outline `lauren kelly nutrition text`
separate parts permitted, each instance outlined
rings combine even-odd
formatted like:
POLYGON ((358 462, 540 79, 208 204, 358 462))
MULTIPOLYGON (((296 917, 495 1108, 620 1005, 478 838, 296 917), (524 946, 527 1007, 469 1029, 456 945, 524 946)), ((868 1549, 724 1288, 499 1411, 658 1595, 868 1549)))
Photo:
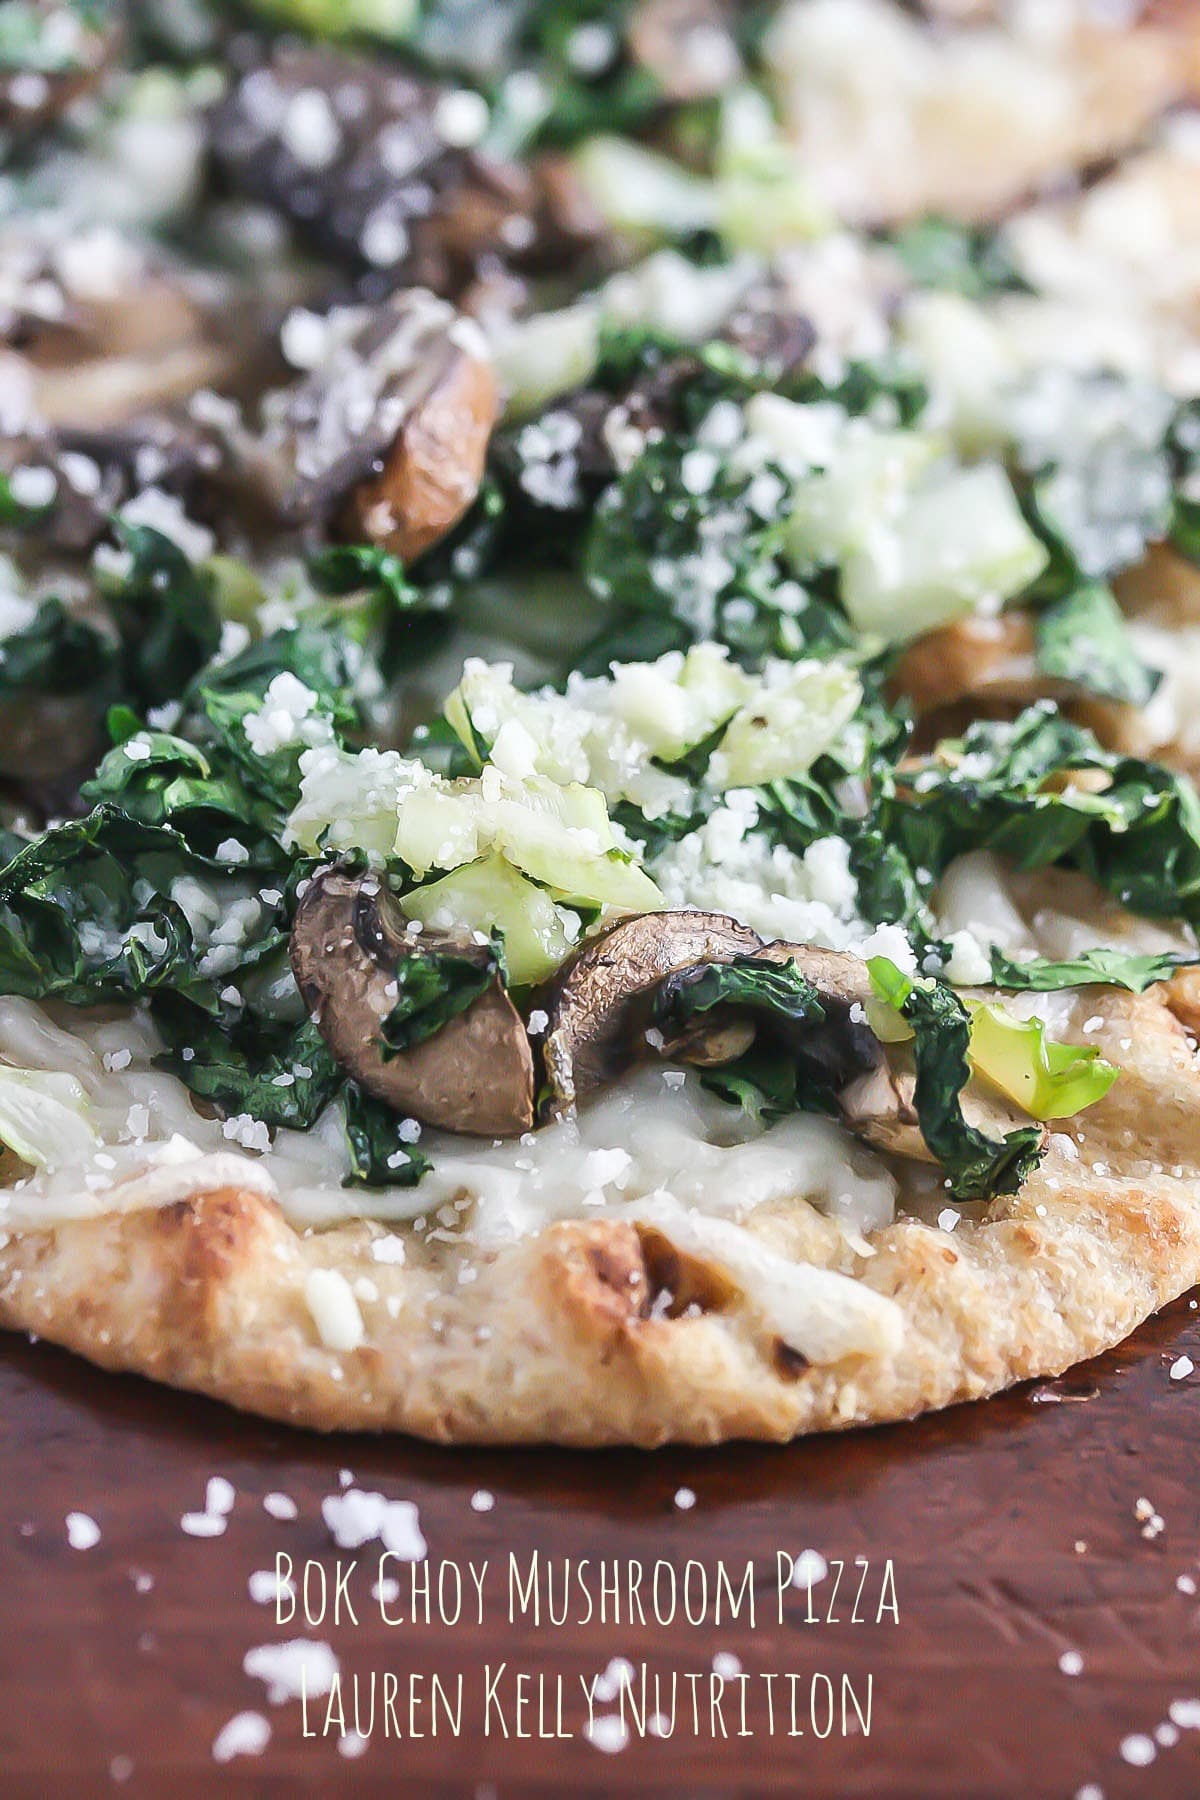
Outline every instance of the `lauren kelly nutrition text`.
MULTIPOLYGON (((900 1610, 892 1561, 822 1559, 820 1583, 804 1580, 804 1561, 780 1550, 771 1561, 724 1563, 546 1558, 536 1551, 499 1559, 404 1562, 387 1550, 377 1558, 294 1563, 286 1554, 276 1558, 278 1624, 316 1626, 375 1620, 397 1628, 481 1626, 489 1615, 536 1630, 596 1622, 623 1627, 755 1628, 762 1624, 898 1626, 900 1610)), ((603 1675, 561 1674, 519 1667, 513 1656, 490 1661, 469 1673, 440 1674, 427 1666, 328 1673, 317 1689, 301 1675, 302 1734, 314 1738, 343 1735, 413 1738, 478 1734, 492 1738, 651 1737, 870 1736, 875 1677, 809 1667, 747 1673, 727 1652, 703 1667, 663 1667, 618 1656, 603 1675)))

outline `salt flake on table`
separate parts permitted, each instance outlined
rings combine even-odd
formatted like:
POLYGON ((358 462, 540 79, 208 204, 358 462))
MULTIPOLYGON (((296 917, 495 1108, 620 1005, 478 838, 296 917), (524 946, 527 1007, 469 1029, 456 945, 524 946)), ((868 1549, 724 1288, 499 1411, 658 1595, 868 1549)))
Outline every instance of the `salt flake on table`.
POLYGON ((236 1496, 236 1489, 226 1478, 218 1475, 210 1478, 206 1484, 205 1513, 212 1515, 227 1515, 232 1511, 236 1496))
POLYGON ((222 1535, 226 1528, 226 1517, 222 1514, 216 1514, 205 1512, 189 1512, 182 1516, 180 1522, 181 1529, 188 1535, 199 1538, 212 1538, 222 1535))
POLYGON ((100 1541, 101 1531, 97 1523, 91 1516, 81 1512, 71 1512, 66 1517, 65 1521, 69 1545, 75 1550, 89 1550, 100 1541))
POLYGON ((275 1570, 261 1569, 252 1572, 247 1583, 249 1596, 256 1604, 274 1604, 284 1595, 294 1596, 295 1591, 292 1581, 282 1577, 275 1570))
POLYGON ((249 1676, 267 1684, 267 1701, 274 1706, 302 1695, 317 1696, 329 1693, 340 1668, 338 1660, 329 1645, 319 1640, 297 1639, 258 1646, 247 1651, 243 1659, 243 1670, 249 1676))
POLYGON ((826 1560, 816 1549, 804 1549, 797 1558, 793 1566, 792 1584, 798 1588, 809 1589, 827 1577, 830 1569, 826 1560))
POLYGON ((271 1738, 271 1726, 263 1715, 254 1711, 245 1711, 235 1715, 222 1727, 212 1745, 212 1759, 219 1763, 226 1763, 238 1756, 254 1756, 263 1754, 271 1738))
POLYGON ((355 1549, 376 1538, 399 1560, 413 1562, 422 1561, 427 1553, 427 1545, 420 1529, 418 1509, 414 1503, 402 1500, 389 1500, 384 1494, 349 1488, 343 1492, 327 1496, 322 1503, 322 1516, 338 1548, 355 1549))
POLYGON ((624 1750, 627 1746, 629 1735, 624 1719, 617 1714, 597 1717, 584 1725, 584 1734, 593 1747, 605 1753, 612 1754, 624 1750))

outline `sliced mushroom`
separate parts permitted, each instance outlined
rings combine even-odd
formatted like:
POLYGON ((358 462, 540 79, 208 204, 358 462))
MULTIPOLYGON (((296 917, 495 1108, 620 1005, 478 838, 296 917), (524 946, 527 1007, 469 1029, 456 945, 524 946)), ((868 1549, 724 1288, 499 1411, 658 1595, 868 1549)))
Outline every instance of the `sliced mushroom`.
POLYGON ((905 648, 893 668, 889 686, 890 694, 908 699, 920 717, 968 699, 985 698, 1027 703, 1042 697, 1059 697, 1064 685, 1048 683, 1037 674, 1034 623, 1030 614, 1014 609, 994 618, 970 617, 921 636, 905 648))
POLYGON ((650 1027, 652 1006, 663 981, 677 971, 727 961, 762 950, 762 938, 729 917, 692 910, 641 915, 626 919, 586 945, 560 972, 547 999, 551 1014, 544 1045, 546 1072, 555 1107, 565 1111, 612 1081, 646 1053, 645 1031, 650 1027))
POLYGON ((405 285, 422 285, 456 298, 495 265, 537 269, 561 260, 576 224, 536 172, 473 148, 487 115, 473 94, 412 75, 391 61, 336 49, 242 35, 230 48, 240 73, 208 121, 212 158, 229 189, 274 207, 321 253, 356 271, 361 293, 374 300, 405 285))
POLYGON ((37 514, 37 545, 70 556, 86 553, 111 532, 113 514, 149 486, 177 497, 193 517, 211 511, 209 490, 224 468, 225 456, 221 443, 189 418, 153 415, 124 424, 94 429, 51 429, 0 440, 0 473, 10 477, 20 470, 45 470, 53 480, 53 498, 37 514))
POLYGON ((479 328, 430 293, 416 288, 373 308, 336 309, 325 321, 321 353, 307 378, 266 398, 264 429, 255 457, 257 473, 285 518, 294 524, 322 523, 342 534, 382 544, 410 562, 458 523, 479 490, 491 431, 499 412, 499 391, 479 328))
POLYGON ((180 263, 157 246, 106 225, 72 232, 53 216, 9 222, 0 233, 0 325, 7 430, 23 424, 92 429, 124 424, 141 413, 186 400, 206 385, 229 389, 243 384, 247 366, 261 360, 261 308, 247 303, 230 279, 180 263), (25 416, 14 419, 13 389, 19 390, 17 411, 25 416))
POLYGON ((934 748, 940 741, 961 736, 974 721, 1012 718, 1023 708, 1045 698, 1057 701, 1067 717, 1091 730, 1106 747, 1129 755, 1158 757, 1184 767, 1187 759, 1176 746, 1164 746, 1157 718, 1142 708, 1089 694, 1074 683, 1043 675, 1037 667, 1034 619, 1024 610, 1012 610, 996 618, 969 618, 922 636, 905 648, 893 668, 888 687, 889 698, 908 700, 917 719, 911 748, 920 753, 934 748))
MULTIPOLYGON (((670 999, 714 965, 740 959, 797 966, 817 990, 825 1017, 819 1025, 790 1028, 785 1020, 771 1019, 771 1037, 784 1043, 807 1077, 835 1101, 846 1127, 878 1148, 927 1162, 935 1161, 920 1132, 914 1102, 915 1076, 910 1049, 902 1044, 884 1046, 863 1017, 873 993, 866 965, 854 955, 780 941, 766 944, 746 928, 723 916, 685 911, 644 915, 626 920, 582 950, 559 979, 550 998, 550 1023, 545 1042, 546 1074, 557 1108, 567 1111, 655 1049, 667 1058, 713 1068, 742 1056, 754 1040, 759 1023, 742 1008, 716 1007, 675 1036, 654 1035, 652 1019, 670 1011, 670 999)), ((1029 1120, 980 1085, 963 1096, 967 1121, 996 1139, 1029 1120)))
POLYGON ((406 957, 434 950, 484 964, 491 953, 466 934, 424 930, 419 936, 409 934, 400 908, 376 879, 334 868, 315 875, 300 901, 291 933, 290 960, 302 997, 336 1060, 363 1089, 402 1114, 450 1131, 488 1137, 517 1135, 533 1125, 533 1057, 526 1030, 498 975, 478 999, 431 1036, 403 1052, 385 1058, 381 1027, 396 1004, 395 970, 406 957))
MULTIPOLYGON (((867 967, 857 956, 777 940, 752 953, 755 962, 795 966, 817 990, 824 1015, 821 1026, 799 1025, 792 1027, 784 1020, 771 1020, 771 1039, 785 1045, 807 1079, 838 1095, 849 1082, 883 1064, 883 1050, 864 1019, 864 1009, 872 993, 867 967)), ((742 1054, 759 1033, 759 1020, 728 1004, 690 1022, 684 1035, 664 1039, 663 1055, 713 1068, 742 1054)), ((669 1018, 672 998, 706 973, 702 965, 670 975, 660 989, 658 1010, 669 1018)))

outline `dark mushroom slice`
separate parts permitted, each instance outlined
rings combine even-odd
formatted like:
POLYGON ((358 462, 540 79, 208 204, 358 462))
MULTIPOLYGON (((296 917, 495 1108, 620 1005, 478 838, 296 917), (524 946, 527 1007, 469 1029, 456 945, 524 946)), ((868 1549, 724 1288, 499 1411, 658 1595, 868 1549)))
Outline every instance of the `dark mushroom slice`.
POLYGON ((533 1124, 534 1075, 531 1045, 523 1023, 497 972, 478 998, 429 1036, 398 1053, 386 1054, 382 1028, 397 1004, 396 970, 407 957, 441 953, 483 968, 493 959, 489 947, 477 945, 469 934, 427 930, 410 935, 399 905, 376 878, 333 868, 318 873, 307 886, 297 909, 290 940, 291 964, 303 999, 337 1062, 364 1090, 403 1115, 449 1131, 487 1137, 515 1136, 533 1124))
POLYGON ((1072 692, 1069 684, 1043 676, 1037 666, 1034 620, 1029 612, 1013 609, 995 618, 970 617, 926 634, 904 648, 892 669, 888 685, 889 698, 909 701, 918 723, 917 745, 932 744, 974 718, 1011 718, 1023 706, 1045 698, 1066 700, 1072 692))
POLYGON ((57 121, 75 101, 92 91, 114 59, 123 37, 121 17, 113 4, 83 5, 73 0, 11 0, 6 8, 5 37, 12 51, 0 69, 0 138, 20 140, 34 135, 57 121))
POLYGON ((563 967, 544 1000, 551 1015, 544 1042, 545 1069, 553 1102, 557 1110, 567 1110, 603 1087, 647 1054, 646 1031, 652 1028, 653 1005, 662 983, 676 971, 733 960, 762 950, 763 942, 754 931, 723 915, 687 910, 639 915, 624 920, 590 942, 563 967))
POLYGON ((230 279, 180 262, 155 245, 107 226, 67 232, 50 220, 12 221, 0 233, 0 340, 8 429, 12 431, 14 410, 32 424, 93 429, 122 424, 143 413, 187 401, 201 388, 242 389, 249 366, 261 361, 262 311, 230 279))
MULTIPOLYGON (((881 1066, 885 1057, 880 1043, 865 1020, 865 1007, 873 995, 866 965, 858 957, 812 946, 773 941, 752 954, 752 963, 795 966, 816 991, 824 1017, 819 1026, 725 1003, 693 1021, 682 1036, 664 1036, 663 1055, 713 1068, 742 1054, 765 1026, 774 1041, 781 1042, 795 1059, 809 1081, 837 1096, 854 1079, 881 1066)), ((656 1011, 669 1019, 675 999, 705 973, 702 967, 678 972, 662 985, 656 1011)))
MULTIPOLYGON (((939 741, 960 736, 974 721, 1012 719, 1026 706, 1045 699, 1057 701, 1069 718, 1093 731, 1106 747, 1126 754, 1164 757, 1163 746, 1148 727, 1141 708, 1089 694, 1069 681, 1043 674, 1038 665, 1034 616, 1022 609, 1013 609, 995 618, 968 618, 929 633, 903 648, 887 682, 889 699, 908 701, 917 719, 912 748, 918 752, 932 749, 939 741)), ((1164 758, 1177 764, 1184 760, 1169 749, 1164 758)))
POLYGON ((212 161, 229 190, 271 205, 319 252, 357 273, 361 293, 373 299, 414 283, 455 298, 496 265, 535 270, 559 263, 574 245, 581 215, 566 203, 557 180, 472 148, 487 113, 475 95, 412 75, 394 63, 328 47, 245 36, 230 47, 239 74, 208 120, 212 161))
POLYGON ((191 517, 202 518, 213 512, 214 484, 219 482, 227 461, 224 443, 186 416, 153 415, 124 424, 91 429, 50 429, 0 441, 0 473, 11 479, 18 471, 43 470, 53 479, 53 497, 36 512, 36 545, 73 558, 86 553, 111 533, 113 513, 150 487, 177 497, 191 517))
POLYGON ((268 397, 264 404, 264 428, 252 465, 285 520, 294 525, 316 524, 348 537, 383 544, 407 562, 419 556, 457 524, 477 494, 501 399, 480 329, 429 292, 417 288, 372 308, 336 310, 325 322, 325 351, 307 378, 268 397))

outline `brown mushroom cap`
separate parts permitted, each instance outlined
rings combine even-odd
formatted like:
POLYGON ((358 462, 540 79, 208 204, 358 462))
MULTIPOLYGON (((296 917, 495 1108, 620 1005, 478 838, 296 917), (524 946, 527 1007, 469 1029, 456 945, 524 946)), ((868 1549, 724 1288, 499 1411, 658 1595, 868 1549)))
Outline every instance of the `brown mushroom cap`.
POLYGON ((922 727, 920 741, 946 734, 958 724, 960 714, 1006 717, 1042 698, 1063 699, 1072 694, 1070 684, 1044 676, 1038 669, 1033 618, 1028 612, 1012 609, 996 618, 970 617, 926 634, 906 646, 893 667, 888 686, 889 698, 909 700, 922 727))
POLYGON ((731 918, 692 910, 639 915, 622 921, 586 945, 560 971, 546 999, 552 1015, 544 1043, 545 1069, 556 1108, 566 1110, 613 1080, 645 1053, 651 1006, 663 980, 679 969, 728 961, 762 950, 762 938, 731 918))
POLYGON ((410 562, 457 524, 479 491, 491 432, 501 408, 498 387, 480 329, 427 291, 414 288, 372 309, 351 309, 329 316, 327 353, 307 378, 267 398, 257 472, 286 519, 326 524, 346 535, 381 544, 410 562))
POLYGON ((215 166, 229 190, 276 208, 313 249, 355 272, 358 291, 370 300, 418 284, 457 299, 493 272, 564 268, 573 252, 600 229, 598 220, 584 221, 581 203, 566 203, 561 177, 543 181, 539 168, 461 144, 453 127, 454 88, 404 69, 394 59, 360 54, 335 46, 239 32, 228 45, 232 82, 209 116, 210 149, 215 166))
POLYGON ((437 950, 483 964, 491 953, 464 934, 427 930, 411 935, 398 905, 375 878, 335 868, 318 872, 304 892, 291 930, 290 959, 301 995, 336 1060, 363 1089, 404 1115, 453 1132, 490 1137, 517 1135, 533 1125, 533 1057, 526 1030, 498 975, 477 1000, 428 1038, 385 1060, 381 1027, 396 1004, 395 971, 404 957, 437 950))
POLYGON ((483 475, 490 435, 500 411, 499 387, 489 361, 446 336, 442 338, 424 373, 423 385, 378 477, 356 487, 339 522, 345 534, 383 544, 406 562, 414 560, 452 529, 476 498, 483 475))

